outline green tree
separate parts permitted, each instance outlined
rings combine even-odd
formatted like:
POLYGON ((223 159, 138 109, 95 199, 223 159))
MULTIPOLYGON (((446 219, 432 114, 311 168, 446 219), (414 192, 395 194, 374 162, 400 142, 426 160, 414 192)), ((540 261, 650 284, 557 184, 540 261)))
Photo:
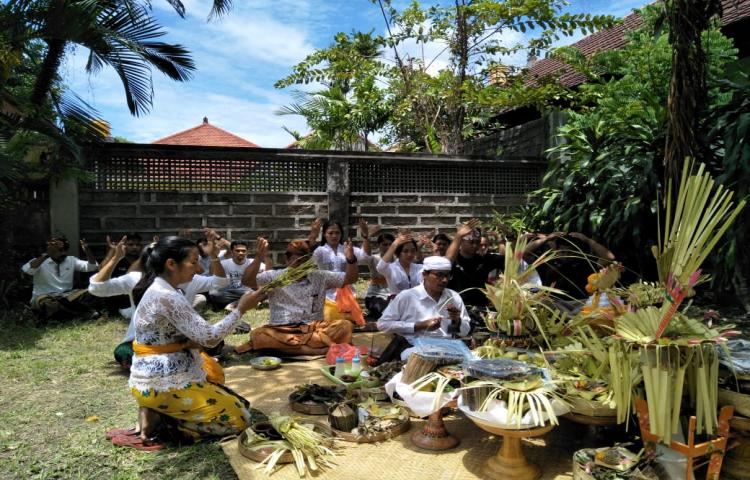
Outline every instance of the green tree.
POLYGON ((393 50, 397 65, 395 71, 400 81, 392 85, 392 93, 397 102, 393 136, 397 138, 417 134, 429 146, 439 142, 441 151, 448 153, 460 153, 466 140, 473 132, 473 126, 494 114, 498 105, 486 93, 487 88, 483 81, 489 71, 495 68, 504 56, 524 51, 531 55, 537 55, 562 36, 569 36, 578 31, 585 33, 612 26, 615 20, 610 16, 562 13, 562 8, 568 4, 563 0, 455 0, 448 6, 437 5, 425 9, 416 1, 402 11, 398 11, 389 0, 372 0, 380 6, 390 34, 389 45, 393 50), (434 75, 428 74, 435 59, 405 57, 398 49, 407 41, 414 41, 419 45, 431 42, 446 45, 445 50, 448 54, 448 65, 434 75), (502 35, 507 32, 528 33, 531 37, 510 45, 502 41, 502 35))
POLYGON ((368 33, 354 32, 350 35, 343 33, 336 34, 333 46, 315 51, 294 67, 290 75, 276 82, 276 88, 283 88, 297 84, 320 83, 326 87, 313 92, 293 91, 294 103, 279 110, 280 115, 299 115, 305 118, 312 132, 297 141, 305 148, 350 150, 361 143, 368 149, 370 135, 377 131, 388 121, 390 113, 385 90, 378 85, 378 78, 388 70, 379 59, 383 39, 368 33))
MULTIPOLYGON (((575 96, 576 111, 569 111, 570 121, 557 131, 563 142, 551 151, 552 161, 539 192, 540 207, 534 210, 529 220, 533 227, 543 230, 581 231, 605 243, 626 265, 639 273, 648 275, 653 264, 649 248, 656 244, 658 196, 662 189, 664 151, 669 111, 667 105, 670 89, 672 47, 667 32, 660 32, 655 26, 658 14, 653 8, 643 9, 644 27, 628 33, 628 42, 622 49, 601 53, 587 59, 571 49, 563 49, 557 54, 590 79, 575 96)), ((716 27, 704 33, 704 44, 709 45, 707 74, 709 79, 707 93, 710 105, 717 107, 726 103, 727 95, 718 89, 716 82, 736 53, 730 40, 723 36, 716 27)))
MULTIPOLYGON (((497 95, 490 95, 484 81, 488 70, 495 69, 500 58, 524 50, 534 54, 547 49, 553 41, 581 30, 585 33, 614 24, 613 17, 563 13, 564 0, 455 0, 444 6, 423 7, 416 0, 403 10, 396 9, 389 0, 372 0, 381 11, 388 30, 386 39, 358 32, 351 35, 337 34, 333 46, 315 52, 295 67, 290 75, 275 84, 279 88, 301 83, 320 82, 328 88, 338 88, 346 97, 348 102, 367 133, 381 129, 387 140, 407 149, 426 149, 434 152, 457 153, 462 151, 465 140, 474 133, 474 128, 490 119, 500 106, 497 95), (404 53, 406 43, 415 43, 419 48, 428 43, 447 45, 442 53, 449 59, 446 67, 433 71, 437 58, 412 57, 404 53), (501 35, 508 31, 533 34, 533 38, 510 45, 501 42, 501 35), (383 46, 395 60, 394 66, 384 57, 383 46)), ((330 125, 345 125, 344 119, 323 114, 315 116, 335 118, 330 125)), ((321 91, 305 95, 314 103, 321 99, 321 91)), ((298 112, 305 101, 298 101, 290 109, 298 112)), ((335 103, 337 114, 346 111, 335 103)))
MULTIPOLYGON (((80 160, 80 142, 99 140, 108 133, 109 127, 89 105, 64 87, 58 70, 66 54, 74 45, 88 49, 89 55, 85 70, 93 75, 105 67, 114 68, 122 82, 129 111, 136 116, 150 109, 153 93, 151 74, 152 68, 177 81, 188 80, 194 67, 188 51, 184 47, 159 41, 166 34, 149 14, 149 2, 88 0, 12 0, 0 6, 0 54, 4 60, 0 75, 0 96, 3 106, 0 122, 0 133, 4 140, 4 153, 19 163, 37 159, 40 166, 54 176, 68 171, 80 160)), ((179 1, 171 2, 179 12, 179 1)), ((217 3, 228 6, 228 2, 217 3)))

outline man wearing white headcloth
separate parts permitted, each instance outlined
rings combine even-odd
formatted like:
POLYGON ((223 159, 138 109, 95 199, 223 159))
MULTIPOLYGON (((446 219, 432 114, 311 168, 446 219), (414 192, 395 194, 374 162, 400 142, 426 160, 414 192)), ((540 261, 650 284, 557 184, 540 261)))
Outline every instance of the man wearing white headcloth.
POLYGON ((470 318, 459 293, 446 288, 451 276, 452 264, 446 257, 432 256, 423 259, 423 283, 417 286, 399 293, 388 306, 377 323, 377 327, 381 331, 397 334, 397 339, 386 350, 379 360, 381 362, 392 360, 398 354, 403 361, 411 354, 414 337, 422 336, 445 337, 450 338, 455 334, 466 337, 470 331, 470 318))

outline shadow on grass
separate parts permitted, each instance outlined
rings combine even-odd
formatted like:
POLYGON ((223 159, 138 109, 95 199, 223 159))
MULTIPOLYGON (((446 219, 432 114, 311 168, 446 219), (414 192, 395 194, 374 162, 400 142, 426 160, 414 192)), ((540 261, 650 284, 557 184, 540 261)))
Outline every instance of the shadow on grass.
POLYGON ((0 351, 28 350, 36 345, 40 338, 44 336, 49 326, 39 324, 39 319, 26 307, 17 307, 10 310, 5 311, 0 314, 0 328, 4 333, 0 338, 0 351))
POLYGON ((228 459, 224 454, 218 441, 210 441, 188 446, 172 447, 153 456, 149 464, 153 471, 165 478, 172 472, 189 472, 191 478, 238 479, 228 459))

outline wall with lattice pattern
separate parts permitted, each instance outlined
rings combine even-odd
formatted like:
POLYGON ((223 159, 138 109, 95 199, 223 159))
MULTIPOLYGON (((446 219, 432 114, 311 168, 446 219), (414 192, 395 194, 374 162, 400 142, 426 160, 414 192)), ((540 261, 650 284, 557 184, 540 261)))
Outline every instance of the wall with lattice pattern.
POLYGON ((457 223, 472 217, 489 217, 494 211, 509 212, 527 202, 527 193, 537 188, 546 163, 537 159, 503 160, 466 157, 460 158, 431 155, 354 152, 309 152, 297 150, 230 148, 201 148, 161 145, 113 144, 89 152, 89 168, 93 173, 91 181, 81 186, 78 200, 81 236, 103 253, 105 235, 117 236, 130 232, 138 232, 144 236, 175 234, 190 228, 196 238, 203 227, 213 227, 230 239, 253 239, 261 235, 269 239, 277 260, 287 241, 306 236, 313 218, 332 216, 346 225, 355 225, 359 216, 383 226, 386 232, 405 227, 416 231, 452 231, 457 223))

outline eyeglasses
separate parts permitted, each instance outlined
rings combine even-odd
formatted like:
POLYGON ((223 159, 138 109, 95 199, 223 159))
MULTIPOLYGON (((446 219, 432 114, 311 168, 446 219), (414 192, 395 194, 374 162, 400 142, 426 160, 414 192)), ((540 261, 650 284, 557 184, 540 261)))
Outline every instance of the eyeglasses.
POLYGON ((452 277, 451 273, 446 271, 430 271, 427 273, 430 273, 436 277, 436 278, 443 279, 451 279, 452 277))

